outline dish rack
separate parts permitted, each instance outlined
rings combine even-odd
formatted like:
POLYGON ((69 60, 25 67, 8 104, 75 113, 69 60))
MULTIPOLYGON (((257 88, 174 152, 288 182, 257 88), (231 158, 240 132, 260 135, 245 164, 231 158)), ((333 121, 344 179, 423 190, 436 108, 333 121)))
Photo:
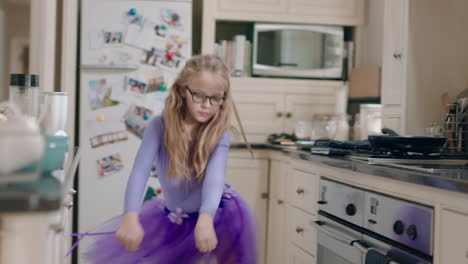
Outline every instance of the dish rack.
POLYGON ((450 152, 459 153, 468 153, 468 111, 465 110, 468 108, 457 103, 449 104, 446 112, 443 117, 443 136, 447 138, 446 151, 450 152))

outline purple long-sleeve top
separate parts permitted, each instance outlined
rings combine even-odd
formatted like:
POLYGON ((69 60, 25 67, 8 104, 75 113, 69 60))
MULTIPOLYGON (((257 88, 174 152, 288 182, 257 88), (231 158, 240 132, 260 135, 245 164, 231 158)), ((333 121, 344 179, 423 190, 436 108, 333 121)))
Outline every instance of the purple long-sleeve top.
POLYGON ((188 213, 192 212, 207 213, 214 216, 219 205, 224 187, 224 178, 230 142, 229 133, 225 133, 210 155, 204 180, 201 182, 195 180, 188 183, 184 180, 169 179, 167 174, 169 166, 169 161, 164 142, 164 121, 162 117, 158 116, 151 120, 145 130, 142 142, 136 156, 133 168, 128 180, 125 197, 125 212, 138 212, 141 204, 141 199, 150 174, 154 162, 157 173, 163 192, 167 208, 173 212, 177 207, 188 213))

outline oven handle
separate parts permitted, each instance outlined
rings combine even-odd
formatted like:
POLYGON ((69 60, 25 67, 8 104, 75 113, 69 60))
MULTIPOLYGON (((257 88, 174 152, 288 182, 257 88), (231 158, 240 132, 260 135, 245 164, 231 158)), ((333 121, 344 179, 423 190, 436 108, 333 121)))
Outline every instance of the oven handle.
POLYGON ((327 235, 341 242, 352 246, 353 240, 350 240, 339 235, 331 231, 324 227, 325 224, 326 226, 326 223, 322 221, 313 221, 312 223, 313 225, 316 229, 321 231, 327 235))
MULTIPOLYGON (((320 231, 321 231, 327 235, 341 242, 352 246, 356 248, 360 251, 365 255, 369 252, 368 251, 372 249, 379 252, 384 255, 386 255, 374 248, 368 248, 364 245, 363 245, 361 241, 357 240, 350 240, 339 235, 331 231, 323 226, 327 224, 322 221, 313 221, 312 223, 315 228, 320 231)), ((390 264, 400 264, 397 262, 391 261, 387 263, 390 264)))
MULTIPOLYGON (((366 256, 367 256, 367 253, 371 250, 377 251, 378 252, 384 256, 387 255, 383 253, 375 248, 370 247, 370 248, 367 247, 363 245, 361 241, 355 240, 357 241, 352 241, 351 244, 352 246, 357 248, 358 249, 366 256)), ((391 261, 385 263, 389 264, 399 264, 401 263, 397 262, 390 260, 391 261)))

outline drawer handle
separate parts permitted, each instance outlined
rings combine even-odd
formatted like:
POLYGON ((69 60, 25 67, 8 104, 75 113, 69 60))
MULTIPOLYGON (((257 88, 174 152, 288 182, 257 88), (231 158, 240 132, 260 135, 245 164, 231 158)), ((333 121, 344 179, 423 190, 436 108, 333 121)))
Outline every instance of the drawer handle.
POLYGON ((325 201, 318 201, 317 203, 321 205, 327 204, 329 202, 325 201))
POLYGON ((68 208, 66 209, 71 209, 73 206, 74 205, 72 201, 68 201, 64 203, 64 207, 68 208))
POLYGON ((402 58, 402 54, 398 52, 395 52, 393 55, 394 58, 397 59, 401 59, 402 58))
POLYGON ((300 188, 299 187, 296 191, 297 194, 300 195, 304 193, 304 189, 300 188))
POLYGON ((285 202, 283 200, 277 200, 277 204, 281 205, 285 202))
POLYGON ((299 234, 304 232, 304 229, 300 227, 296 227, 296 233, 298 233, 299 234))
POLYGON ((50 227, 50 229, 57 233, 60 233, 64 231, 64 229, 63 225, 59 223, 54 223, 56 224, 51 224, 50 227))

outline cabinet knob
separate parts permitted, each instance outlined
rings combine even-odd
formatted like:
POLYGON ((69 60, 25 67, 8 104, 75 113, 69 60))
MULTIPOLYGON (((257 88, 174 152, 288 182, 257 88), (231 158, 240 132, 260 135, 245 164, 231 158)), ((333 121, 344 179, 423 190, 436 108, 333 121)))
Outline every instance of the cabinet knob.
POLYGON ((266 192, 262 193, 261 194, 261 198, 264 199, 268 199, 268 193, 264 193, 266 192))
POLYGON ((283 115, 283 113, 281 112, 279 112, 275 115, 279 118, 281 118, 283 115))
POLYGON ((281 205, 285 203, 284 202, 283 200, 277 200, 277 204, 281 205))
POLYGON ((301 233, 305 230, 304 229, 300 227, 296 227, 296 233, 300 234, 301 233))
POLYGON ((402 54, 398 52, 395 52, 393 55, 394 58, 397 59, 401 59, 402 58, 402 54))
POLYGON ((73 201, 67 201, 64 203, 64 207, 68 208, 66 209, 71 209, 72 208, 74 204, 73 205, 73 201))
POLYGON ((297 194, 300 195, 304 193, 304 189, 300 188, 299 187, 296 191, 297 194))
POLYGON ((56 224, 51 224, 50 227, 50 229, 56 232, 56 233, 60 233, 64 231, 64 229, 63 225, 59 223, 54 223, 56 224))
POLYGON ((289 113, 286 113, 286 118, 291 118, 292 117, 292 113, 291 112, 287 112, 289 113))

